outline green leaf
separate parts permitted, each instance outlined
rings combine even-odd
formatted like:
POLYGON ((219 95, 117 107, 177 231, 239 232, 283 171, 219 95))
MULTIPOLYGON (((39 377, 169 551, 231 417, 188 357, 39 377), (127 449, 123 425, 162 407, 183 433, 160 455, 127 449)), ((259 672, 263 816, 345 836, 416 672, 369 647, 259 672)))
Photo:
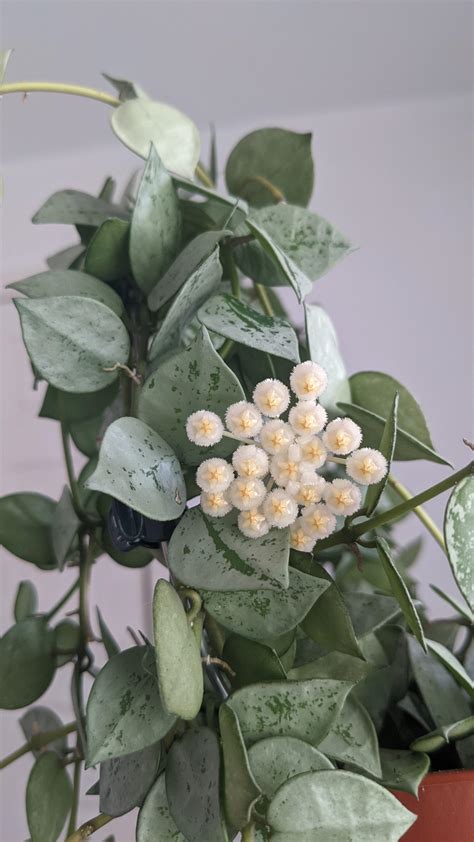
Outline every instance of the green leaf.
POLYGON ((337 586, 323 567, 314 563, 306 564, 298 563, 298 568, 319 579, 330 583, 327 589, 301 623, 302 628, 307 636, 327 649, 333 649, 363 659, 362 653, 354 631, 349 611, 337 586))
POLYGON ((104 761, 100 764, 100 793, 99 809, 101 813, 115 817, 122 816, 136 807, 141 805, 156 777, 160 758, 160 742, 126 756, 104 761))
POLYGON ((217 245, 223 238, 232 234, 230 230, 224 229, 215 231, 206 231, 193 238, 179 254, 168 270, 157 283, 148 296, 148 306, 154 312, 159 309, 178 292, 187 280, 210 255, 214 252, 217 245))
POLYGON ((219 795, 220 753, 218 739, 215 733, 206 727, 195 728, 187 731, 181 739, 174 741, 168 754, 166 772, 166 790, 170 812, 178 828, 189 842, 227 842, 227 835, 220 808, 219 795))
POLYGON ((446 668, 453 676, 457 683, 467 691, 470 696, 474 699, 474 680, 470 677, 461 663, 445 646, 434 640, 426 639, 426 643, 429 651, 432 652, 435 656, 446 668))
POLYGON ((69 619, 63 619, 54 627, 54 637, 55 663, 58 668, 69 662, 79 649, 81 644, 81 634, 79 624, 69 619))
POLYGON ((210 614, 223 626, 238 634, 259 641, 279 636, 293 629, 302 621, 314 604, 326 590, 329 583, 323 580, 318 580, 296 570, 290 570, 290 586, 285 590, 272 591, 266 590, 217 592, 201 590, 201 595, 204 601, 206 611, 210 614))
POLYGON ((178 580, 191 587, 212 590, 250 590, 287 588, 289 583, 288 565, 289 549, 289 534, 287 529, 272 530, 265 537, 257 539, 248 538, 228 519, 213 519, 205 517, 198 506, 187 511, 174 531, 169 546, 169 568, 178 580))
POLYGON ((20 622, 35 614, 38 609, 38 595, 37 590, 33 583, 27 580, 22 580, 18 586, 14 606, 14 618, 16 622, 20 622))
POLYGON ((298 363, 299 359, 298 340, 295 332, 289 323, 282 319, 263 314, 243 301, 231 295, 225 294, 214 296, 198 310, 198 319, 208 329, 247 346, 279 357, 283 357, 298 363))
POLYGON ((123 417, 114 422, 107 428, 102 442, 97 469, 85 484, 87 488, 98 490, 115 498, 150 518, 163 521, 172 520, 180 516, 184 510, 186 499, 185 483, 179 463, 174 453, 167 443, 155 432, 140 420, 132 417, 123 417))
POLYGON ((120 648, 105 622, 99 608, 97 606, 96 610, 102 642, 109 658, 112 657, 120 652, 120 648))
POLYGON ((119 296, 109 287, 96 278, 83 272, 63 269, 65 270, 53 270, 37 274, 20 281, 11 284, 8 286, 32 299, 66 296, 78 296, 98 301, 105 305, 120 317, 123 311, 123 303, 119 296))
POLYGON ((354 685, 362 680, 373 671, 373 667, 369 664, 358 657, 354 657, 338 651, 333 651, 314 660, 293 668, 288 674, 289 680, 303 680, 313 678, 330 678, 351 681, 354 685))
POLYGON ((148 357, 152 360, 179 345, 182 331, 195 315, 203 303, 215 292, 221 281, 222 275, 222 268, 219 258, 219 250, 217 247, 211 254, 195 271, 187 280, 176 296, 151 344, 148 357))
POLYGON ((49 268, 53 270, 58 270, 69 269, 81 260, 85 250, 83 244, 79 243, 62 250, 47 258, 46 262, 49 268))
POLYGON ((121 102, 136 98, 145 95, 141 89, 136 83, 114 77, 102 72, 102 76, 114 87, 118 94, 121 102))
MULTIPOLYGON (((189 415, 195 411, 206 408, 224 419, 226 410, 229 405, 245 399, 245 395, 238 379, 221 358, 213 346, 206 328, 202 329, 188 348, 161 362, 145 382, 141 390, 138 411, 139 417, 166 438, 180 460, 189 465, 196 465, 209 456, 209 448, 201 448, 189 441, 186 432, 186 422, 189 415)), ((235 443, 228 439, 224 439, 220 444, 212 448, 212 456, 227 457, 235 448, 235 443)))
POLYGON ((378 781, 387 788, 407 792, 418 798, 418 787, 430 769, 430 759, 425 753, 418 752, 380 748, 380 756, 382 773, 378 781))
MULTIPOLYGON (((215 211, 220 205, 222 211, 228 214, 235 209, 237 204, 239 212, 239 219, 242 214, 246 215, 248 211, 246 203, 231 196, 223 196, 214 189, 206 187, 201 183, 179 175, 173 172, 172 177, 176 187, 178 187, 187 192, 205 197, 209 202, 196 204, 206 208, 211 206, 215 211)), ((209 217, 215 222, 214 214, 209 217)))
POLYGON ((377 735, 373 722, 364 707, 350 694, 346 699, 338 717, 332 725, 328 733, 319 746, 321 752, 340 763, 349 765, 379 778, 382 774, 377 735))
POLYGON ((112 128, 119 140, 133 152, 143 158, 148 158, 150 143, 154 145, 166 169, 181 176, 192 179, 200 156, 200 137, 196 126, 185 114, 166 104, 153 101, 144 96, 126 101, 112 112, 111 121, 112 128))
POLYGON ((140 568, 149 564, 154 558, 153 552, 149 548, 142 546, 138 546, 133 549, 126 552, 122 552, 116 548, 111 539, 107 529, 103 529, 101 535, 101 544, 107 554, 115 561, 122 566, 132 568, 140 568))
POLYGON ((28 824, 32 842, 55 842, 59 838, 72 804, 72 787, 67 773, 61 760, 56 753, 48 752, 42 754, 36 761, 29 775, 26 792, 26 808, 28 824))
POLYGON ((78 530, 80 523, 75 511, 71 494, 68 486, 64 486, 61 497, 55 509, 51 526, 53 548, 57 563, 58 568, 62 570, 68 557, 70 549, 78 530))
POLYGON ((46 299, 15 299, 15 304, 19 312, 24 343, 35 370, 52 385, 67 392, 95 392, 117 378, 117 372, 108 372, 103 369, 113 367, 115 363, 124 364, 128 361, 130 346, 128 334, 123 322, 107 306, 91 299, 73 295, 46 299))
POLYGON ((115 282, 130 274, 129 249, 130 222, 117 218, 111 218, 104 221, 94 234, 88 245, 85 257, 85 270, 89 273, 102 281, 109 283, 115 282))
POLYGON ((312 291, 312 284, 310 280, 305 274, 294 262, 272 239, 265 229, 248 217, 244 223, 249 230, 253 234, 264 253, 270 259, 274 272, 278 271, 280 279, 276 285, 272 281, 272 272, 268 273, 268 264, 265 260, 262 267, 263 271, 258 273, 258 277, 251 276, 260 283, 265 283, 265 277, 269 286, 281 285, 281 278, 286 278, 286 284, 291 285, 300 303, 312 291))
POLYGON ((471 610, 474 610, 474 563, 473 559, 474 539, 474 475, 469 475, 462 480, 455 487, 448 501, 445 514, 444 527, 445 539, 448 557, 453 573, 459 588, 471 610))
POLYGON ((0 709, 15 709, 24 707, 32 703, 42 695, 51 683, 55 670, 53 649, 54 637, 43 618, 26 618, 10 628, 0 640, 0 709))
POLYGON ((114 655, 102 668, 94 682, 88 699, 86 715, 87 733, 87 767, 101 761, 123 756, 155 744, 166 735, 175 722, 175 718, 166 712, 159 696, 154 654, 150 646, 137 646, 114 655))
POLYGON ((193 720, 200 710, 203 694, 203 674, 200 653, 192 628, 189 624, 183 604, 174 587, 164 579, 160 579, 155 586, 153 605, 153 618, 156 664, 161 699, 168 712, 186 720, 193 720))
POLYGON ((69 426, 74 423, 95 418, 100 415, 116 400, 119 390, 119 384, 117 380, 106 387, 95 392, 83 393, 74 393, 64 392, 51 386, 47 387, 44 400, 39 413, 39 417, 57 420, 63 420, 69 426))
POLYGON ((264 794, 268 799, 272 799, 279 787, 289 779, 306 772, 329 770, 334 769, 332 762, 320 751, 302 740, 292 737, 277 737, 267 738, 256 743, 249 749, 248 755, 252 771, 256 781, 264 794))
POLYGON ((325 392, 321 395, 320 402, 327 410, 334 414, 337 410, 336 405, 338 401, 350 401, 351 394, 345 366, 339 348, 338 340, 334 326, 330 318, 323 308, 317 305, 305 304, 305 320, 308 351, 311 360, 321 365, 326 371, 328 378, 328 384, 325 392))
POLYGON ((346 237, 324 218, 304 208, 289 204, 281 203, 275 206, 265 207, 252 213, 251 219, 261 226, 279 247, 302 271, 311 281, 315 281, 323 275, 336 263, 352 251, 354 247, 346 237))
POLYGON ((104 418, 100 415, 95 417, 89 418, 81 421, 71 422, 69 426, 69 432, 75 445, 78 450, 90 459, 95 458, 98 452, 101 432, 104 426, 104 418))
POLYGON ((6 50, 0 51, 0 83, 2 83, 5 77, 7 66, 13 52, 12 48, 6 50))
POLYGON ((157 842, 157 838, 162 842, 186 842, 185 838, 179 831, 169 811, 165 785, 165 773, 162 773, 158 778, 147 795, 138 815, 136 838, 136 842, 157 842))
POLYGON ((361 638, 377 630, 396 619, 400 615, 401 610, 397 600, 391 597, 376 593, 374 594, 353 592, 355 593, 345 594, 345 600, 352 622, 356 636, 361 638))
POLYGON ((424 649, 426 650, 426 643, 421 622, 414 604, 406 585, 395 565, 392 559, 389 546, 385 539, 380 537, 376 537, 377 549, 381 563, 389 581, 394 595, 398 602, 403 613, 408 626, 424 649))
MULTIPOLYGON (((434 448, 424 415, 418 403, 408 390, 395 379, 388 375, 380 372, 367 371, 355 374, 350 377, 350 384, 353 404, 364 409, 385 420, 390 417, 393 401, 395 394, 399 393, 398 418, 398 436, 394 460, 407 460, 421 458, 426 458, 441 464, 449 464, 435 452, 434 448), (424 456, 419 455, 423 450, 424 456)), ((371 427, 368 431, 364 430, 364 445, 377 447, 381 437, 381 433, 375 438, 371 427)))
POLYGON ((56 563, 52 543, 51 526, 56 504, 51 498, 32 492, 23 492, 6 495, 0 499, 0 543, 10 552, 16 556, 35 565, 41 569, 48 570, 56 567, 56 563))
POLYGON ((336 718, 352 685, 350 682, 327 679, 313 679, 308 681, 257 683, 241 689, 231 696, 227 703, 235 712, 239 720, 246 743, 251 743, 269 736, 293 736, 318 746, 328 732, 336 718))
POLYGON ((98 227, 107 219, 113 217, 128 220, 130 215, 117 205, 112 204, 101 198, 82 192, 68 189, 56 192, 45 202, 32 218, 32 222, 36 224, 67 224, 98 227))
MULTIPOLYGON (((32 737, 45 732, 56 730, 63 727, 63 723, 59 716, 50 708, 43 706, 34 706, 27 711, 18 721, 25 737, 25 740, 29 742, 32 737)), ((55 751, 59 756, 63 757, 67 748, 67 737, 63 736, 48 744, 48 752, 55 751)), ((37 750, 33 749, 32 752, 35 758, 40 757, 45 751, 44 747, 37 750)))
POLYGON ((464 739, 470 736, 474 735, 474 716, 470 716, 464 719, 446 726, 442 726, 433 731, 418 738, 411 743, 410 749, 415 752, 423 752, 432 753, 437 751, 444 747, 449 743, 464 739))
POLYGON ((227 820, 232 827, 241 830, 250 819, 251 808, 262 792, 257 783, 250 765, 239 722, 233 710, 224 703, 219 710, 219 723, 222 746, 224 773, 224 798, 225 812, 227 820))
POLYGON ((276 201, 269 190, 257 179, 262 178, 269 182, 283 194, 286 202, 298 205, 306 206, 310 200, 314 181, 314 169, 311 151, 311 134, 301 134, 279 128, 272 127, 254 131, 242 138, 232 151, 227 162, 225 176, 228 189, 232 194, 241 196, 257 208, 272 204, 276 201))
MULTIPOLYGON (((148 294, 171 264, 175 257, 181 241, 181 217, 175 189, 171 178, 157 152, 156 148, 153 144, 147 151, 148 158, 142 177, 132 217, 130 232, 130 260, 135 280, 144 293, 148 294)), ((133 103, 126 103, 124 107, 133 103)))
POLYGON ((372 668, 371 672, 357 684, 352 694, 364 705, 375 725, 377 730, 381 730, 390 706, 398 701, 407 694, 410 677, 407 648, 407 635, 404 629, 397 626, 391 626, 387 625, 368 635, 361 640, 363 652, 372 668))
POLYGON ((463 604, 451 595, 446 593, 435 585, 430 584, 430 588, 442 599, 449 605, 462 617, 467 620, 468 624, 474 625, 474 614, 469 607, 463 604))
POLYGON ((391 411, 385 425, 378 449, 386 458, 388 467, 386 475, 380 482, 370 486, 367 489, 363 505, 368 518, 376 508, 382 495, 388 479, 388 475, 394 455, 396 445, 398 409, 399 398, 398 393, 395 393, 391 411))
POLYGON ((339 770, 336 771, 309 772, 289 780, 278 790, 269 807, 267 820, 272 829, 272 842, 318 842, 323 839, 332 842, 365 842, 369 839, 397 842, 416 819, 415 815, 407 810, 393 795, 373 781, 350 772, 339 770))
POLYGON ((258 682, 280 681, 286 679, 286 673, 279 657, 271 646, 253 640, 249 640, 237 634, 231 634, 225 641, 222 654, 223 659, 229 664, 235 674, 232 678, 232 686, 233 690, 258 682))

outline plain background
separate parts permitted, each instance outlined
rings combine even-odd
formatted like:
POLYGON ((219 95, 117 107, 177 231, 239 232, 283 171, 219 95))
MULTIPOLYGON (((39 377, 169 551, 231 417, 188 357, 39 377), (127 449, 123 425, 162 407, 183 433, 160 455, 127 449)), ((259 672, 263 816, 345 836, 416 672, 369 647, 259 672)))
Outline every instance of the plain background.
MULTIPOLYGON (((472 203, 472 4, 457 2, 330 2, 221 0, 217 2, 44 1, 3 3, 1 10, 2 46, 15 48, 6 79, 64 81, 108 89, 100 71, 137 81, 153 96, 185 110, 201 128, 206 161, 209 121, 216 124, 222 163, 238 137, 254 128, 272 124, 314 133, 317 184, 311 207, 341 228, 361 248, 315 284, 310 300, 322 303, 334 319, 349 372, 373 369, 393 374, 415 394, 425 412, 436 448, 458 468, 470 458, 461 438, 472 437, 472 203)), ((40 94, 6 97, 2 103, 2 169, 6 187, 2 215, 2 285, 43 269, 45 256, 74 241, 71 232, 59 226, 31 226, 29 219, 48 195, 64 186, 95 192, 105 175, 114 175, 122 186, 140 162, 111 135, 107 106, 75 98, 40 94)), ((43 393, 32 391, 32 379, 9 292, 1 295, 2 493, 33 489, 58 497, 65 479, 56 424, 35 418, 43 393)), ((94 571, 93 599, 99 602, 114 633, 123 645, 130 645, 124 622, 147 631, 155 566, 140 574, 101 560, 94 571)), ((11 625, 13 596, 19 579, 34 579, 40 591, 40 607, 47 609, 65 588, 71 574, 42 574, 2 552, 1 630, 11 625)), ((31 759, 23 758, 2 774, 0 838, 5 842, 22 842, 28 835, 21 799, 31 759)), ((430 581, 455 594, 448 564, 428 534, 417 571, 432 614, 446 611, 429 591, 430 581)), ((425 462, 397 464, 396 473, 414 492, 444 477, 448 469, 425 462)), ((69 721, 67 668, 44 697, 69 721)), ((2 756, 22 742, 15 712, 2 715, 2 756)), ((126 817, 110 826, 119 842, 133 842, 133 821, 126 817)), ((81 803, 82 820, 96 812, 97 801, 84 797, 81 803)), ((399 531, 406 536, 418 535, 422 529, 413 517, 399 531)), ((445 501, 439 499, 426 507, 440 524, 445 501)), ((295 320, 301 320, 300 310, 288 294, 295 320)))

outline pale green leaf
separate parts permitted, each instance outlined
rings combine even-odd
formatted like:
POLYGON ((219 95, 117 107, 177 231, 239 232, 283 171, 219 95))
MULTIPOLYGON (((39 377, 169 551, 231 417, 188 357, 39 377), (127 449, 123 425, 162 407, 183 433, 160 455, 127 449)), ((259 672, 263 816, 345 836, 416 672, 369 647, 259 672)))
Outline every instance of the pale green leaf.
POLYGON ((126 101, 112 112, 111 121, 112 129, 122 143, 142 158, 147 158, 151 143, 154 145, 166 169, 181 176, 192 179, 200 156, 200 137, 196 126, 185 114, 166 104, 153 101, 145 97, 141 96, 126 101))
POLYGON ((158 743, 124 756, 104 761, 100 764, 100 797, 99 806, 100 812, 115 817, 123 815, 136 807, 141 805, 156 777, 160 758, 160 744, 158 743))
POLYGON ((222 746, 224 773, 224 800, 226 819, 233 828, 241 829, 249 820, 252 806, 261 794, 261 790, 254 777, 249 761, 238 719, 232 709, 223 703, 219 710, 219 723, 222 746))
POLYGON ((247 538, 229 518, 215 519, 206 517, 198 506, 187 511, 174 531, 169 546, 169 566, 173 574, 180 581, 191 587, 220 591, 239 590, 279 589, 288 587, 289 534, 287 529, 272 530, 265 537, 256 539, 247 538))
POLYGON ((46 263, 51 270, 58 270, 69 269, 81 260, 85 250, 83 244, 79 243, 64 249, 52 255, 46 259, 46 263))
POLYGON ((303 680, 311 678, 330 678, 351 681, 354 685, 362 680, 373 671, 373 666, 362 660, 358 657, 354 657, 344 653, 335 650, 312 661, 302 664, 290 670, 287 677, 291 680, 303 680))
POLYGON ((10 59, 13 52, 12 48, 6 50, 0 51, 0 83, 2 83, 4 79, 8 63, 10 59))
POLYGON ((355 633, 358 638, 362 638, 367 635, 394 621, 400 615, 401 611, 400 605, 394 597, 387 596, 377 593, 366 593, 354 592, 345 594, 344 598, 351 618, 355 633))
POLYGON ((164 579, 160 579, 155 586, 153 605, 153 618, 156 664, 161 698, 168 712, 186 720, 193 720, 200 710, 203 694, 203 673, 199 648, 192 629, 189 625, 182 602, 173 586, 164 579))
POLYGON ((321 365, 326 371, 328 378, 327 388, 320 398, 320 402, 329 412, 336 414, 336 402, 341 401, 350 401, 351 395, 345 365, 340 352, 335 328, 329 316, 322 307, 312 304, 305 304, 305 320, 308 351, 311 360, 321 365))
POLYGON ((126 755, 155 744, 166 735, 175 722, 175 718, 166 712, 160 699, 153 650, 146 646, 136 646, 112 657, 100 671, 92 686, 87 705, 86 719, 87 735, 87 766, 94 765, 98 762, 126 755))
POLYGON ((116 363, 125 364, 129 357, 130 343, 127 331, 123 323, 111 309, 97 301, 74 295, 44 299, 15 299, 15 304, 19 312, 23 337, 31 361, 39 374, 52 385, 66 392, 93 392, 101 389, 117 378, 117 371, 105 371, 104 368, 113 368, 116 363))
POLYGON ((72 804, 72 788, 70 780, 61 760, 55 752, 48 751, 40 755, 36 761, 29 776, 26 791, 26 808, 28 824, 32 842, 55 842, 59 838, 72 804))
POLYGON ((396 567, 392 559, 390 549, 388 544, 384 538, 377 537, 376 542, 380 561, 390 583, 392 591, 400 606, 408 626, 426 651, 426 643, 420 619, 418 613, 404 581, 396 567))
POLYGON ((136 842, 157 842, 157 838, 162 842, 186 842, 185 838, 179 831, 169 811, 165 782, 165 773, 163 772, 158 778, 147 795, 139 813, 137 824, 136 842))
POLYGON ((69 189, 56 192, 45 202, 32 218, 32 222, 38 224, 69 224, 83 226, 99 226, 107 219, 113 217, 129 220, 129 213, 118 206, 98 197, 79 191, 69 189))
POLYGON ((390 749, 380 748, 380 756, 382 773, 378 781, 387 788, 407 792, 418 798, 418 787, 430 769, 430 761, 428 756, 420 751, 418 752, 390 749))
POLYGON ((426 639, 428 650, 433 653, 453 676, 457 683, 467 691, 470 696, 474 699, 474 680, 468 674, 464 667, 451 651, 440 643, 434 640, 426 639))
POLYGON ((448 594, 435 585, 430 584, 430 588, 442 599, 449 605, 462 617, 470 624, 474 626, 474 613, 470 610, 469 606, 463 604, 450 594, 448 594))
POLYGON ((77 271, 64 269, 47 271, 10 284, 9 287, 32 299, 66 296, 79 296, 99 301, 121 317, 123 310, 123 303, 119 296, 109 287, 91 275, 77 271))
POLYGON ((146 96, 141 89, 136 83, 126 80, 113 77, 103 72, 102 75, 115 89, 119 95, 119 98, 121 102, 136 98, 140 96, 146 96))
POLYGON ((386 422, 382 436, 377 449, 383 454, 387 461, 387 470, 386 474, 381 481, 368 487, 365 496, 363 506, 366 512, 368 518, 376 508, 386 485, 394 454, 396 445, 398 409, 399 398, 398 393, 395 393, 391 410, 386 422))
POLYGON ((129 251, 129 245, 130 223, 124 220, 116 218, 111 218, 104 221, 96 231, 88 244, 85 256, 85 271, 107 283, 117 281, 130 274, 129 251))
POLYGON ((256 743, 250 748, 248 756, 251 768, 256 781, 267 798, 272 799, 279 787, 289 779, 306 772, 329 770, 334 769, 332 762, 320 751, 302 740, 292 737, 277 737, 267 738, 256 743))
POLYGON ((459 588, 470 608, 474 611, 474 477, 472 473, 456 485, 448 501, 445 514, 444 530, 447 552, 453 573, 459 588))
POLYGON ((464 739, 470 736, 474 735, 474 715, 449 725, 442 726, 414 740, 410 746, 410 749, 415 752, 423 752, 432 753, 437 751, 444 747, 449 743, 464 739))
POLYGON ((14 604, 14 618, 16 622, 20 622, 35 614, 38 608, 38 595, 37 590, 33 583, 27 580, 22 580, 18 586, 14 604))
POLYGON ((101 446, 97 468, 85 484, 87 488, 98 490, 113 497, 130 506, 142 514, 153 519, 165 521, 175 519, 181 515, 185 507, 186 495, 184 480, 179 462, 169 445, 153 430, 140 420, 132 417, 123 417, 114 422, 107 428, 101 446))
POLYGON ((24 707, 32 703, 44 693, 53 679, 55 668, 53 645, 55 637, 42 617, 30 617, 14 625, 0 639, 0 708, 10 710, 24 707))
MULTIPOLYGON (((272 239, 265 229, 249 218, 245 220, 245 224, 249 230, 254 236, 266 255, 269 257, 275 268, 280 273, 280 280, 277 285, 280 285, 282 276, 286 278, 286 282, 292 287, 300 303, 312 289, 312 284, 309 278, 305 274, 294 262, 272 239)), ((268 285, 272 286, 272 273, 267 273, 267 281, 268 285)), ((264 282, 264 278, 258 277, 257 282, 264 282)))
POLYGON ((56 563, 52 541, 51 526, 56 506, 55 501, 46 496, 31 492, 9 494, 0 499, 0 542, 7 550, 20 558, 46 570, 56 567, 56 563))
POLYGON ((377 735, 373 722, 364 707, 350 694, 346 699, 338 717, 332 725, 328 733, 319 746, 321 752, 336 761, 366 772, 378 778, 382 776, 377 735))

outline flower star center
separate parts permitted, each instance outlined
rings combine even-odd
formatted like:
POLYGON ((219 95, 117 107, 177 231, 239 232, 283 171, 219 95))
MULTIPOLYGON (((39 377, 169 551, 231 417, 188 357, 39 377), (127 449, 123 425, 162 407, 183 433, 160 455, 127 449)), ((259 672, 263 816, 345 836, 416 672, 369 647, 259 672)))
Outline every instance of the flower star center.
POLYGON ((336 500, 339 504, 344 506, 349 504, 353 501, 352 500, 350 492, 346 490, 342 490, 336 494, 336 500))
POLYGON ((265 406, 270 409, 274 409, 278 407, 281 403, 281 399, 279 395, 274 391, 270 391, 267 395, 264 401, 265 406))
POLYGON ((307 393, 311 393, 315 390, 317 385, 316 381, 314 377, 310 375, 309 375, 307 376, 306 376, 303 382, 303 391, 307 393))
POLYGON ((306 430, 307 430, 311 429, 314 425, 314 419, 312 415, 308 414, 302 416, 300 422, 301 427, 306 430))
POLYGON ((292 540, 293 538, 293 543, 298 546, 300 546, 304 545, 306 540, 306 536, 305 533, 301 530, 296 531, 298 532, 293 533, 292 540))
POLYGON ((252 429, 255 425, 255 420, 249 412, 244 412, 240 418, 238 423, 242 431, 246 432, 252 429))
POLYGON ((199 433, 206 435, 212 433, 214 430, 214 423, 209 419, 202 419, 199 424, 199 433))
POLYGON ((364 459, 361 465, 361 470, 365 475, 370 476, 378 469, 371 457, 364 459))
POLYGON ((335 441, 338 448, 343 448, 347 447, 350 443, 350 439, 348 435, 344 431, 339 431, 335 437, 335 441))

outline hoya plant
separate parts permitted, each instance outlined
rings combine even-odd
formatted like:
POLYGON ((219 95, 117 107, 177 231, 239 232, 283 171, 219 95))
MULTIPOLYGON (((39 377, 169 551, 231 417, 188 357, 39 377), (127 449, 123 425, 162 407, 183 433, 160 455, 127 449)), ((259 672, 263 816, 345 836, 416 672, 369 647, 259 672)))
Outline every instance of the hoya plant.
POLYGON ((112 131, 140 164, 141 172, 120 195, 108 177, 97 196, 83 192, 78 174, 35 213, 33 224, 71 225, 71 247, 47 259, 48 269, 11 285, 39 402, 39 416, 57 422, 68 481, 58 501, 35 491, 14 492, 0 499, 0 541, 9 552, 52 577, 72 567, 76 579, 55 605, 38 604, 35 586, 23 579, 14 598, 12 624, 0 640, 0 706, 19 711, 23 743, 0 763, 3 768, 29 753, 32 765, 25 786, 26 812, 31 842, 80 841, 137 807, 136 842, 227 842, 241 836, 243 842, 400 839, 416 818, 395 796, 399 789, 414 794, 428 770, 474 766, 473 463, 454 471, 434 446, 421 408, 405 386, 376 368, 348 376, 329 315, 313 298, 324 295, 325 274, 352 251, 350 239, 325 218, 307 209, 315 182, 310 135, 272 127, 254 131, 239 141, 221 170, 213 138, 207 166, 201 162, 200 135, 191 120, 172 107, 152 100, 133 83, 109 79, 119 96, 73 86, 33 83, 1 84, 0 94, 46 90, 92 97, 110 106, 112 131), (108 624, 110 608, 90 605, 89 583, 105 555, 133 569, 151 564, 156 581, 152 604, 153 638, 133 628, 129 647, 121 651, 108 624), (439 593, 450 605, 453 619, 430 621, 419 599, 412 569, 422 540, 401 546, 393 525, 414 514, 445 554, 460 590, 458 599, 439 593), (439 464, 439 482, 413 495, 396 479, 396 462, 423 459, 439 464), (39 701, 59 670, 71 674, 71 715, 68 723, 39 701), (443 535, 422 507, 425 502, 450 489, 443 535), (96 769, 96 782, 89 791, 90 820, 78 822, 83 765, 96 769), (304 327, 294 327, 278 294, 289 288, 304 327))

